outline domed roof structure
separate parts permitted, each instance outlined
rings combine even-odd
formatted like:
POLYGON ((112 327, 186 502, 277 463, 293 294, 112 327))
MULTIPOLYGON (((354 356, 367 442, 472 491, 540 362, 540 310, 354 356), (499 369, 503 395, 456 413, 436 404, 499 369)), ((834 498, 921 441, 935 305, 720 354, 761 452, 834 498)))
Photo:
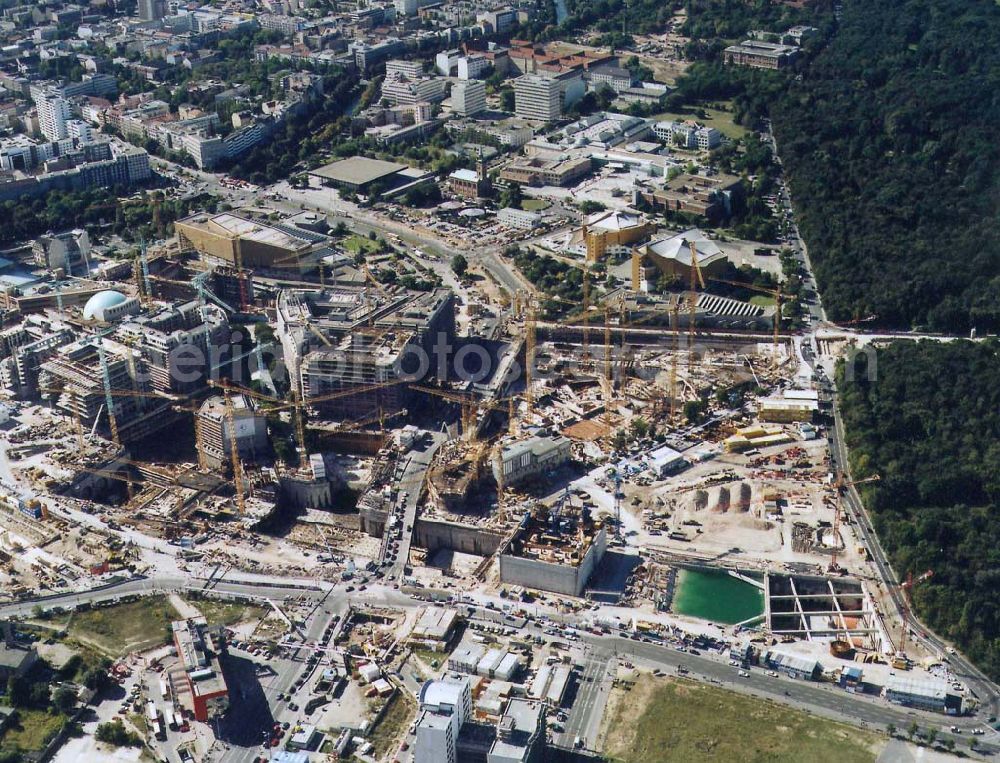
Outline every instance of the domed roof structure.
POLYGON ((92 296, 87 302, 83 311, 83 316, 84 320, 95 320, 106 321, 105 314, 107 310, 122 304, 128 300, 128 297, 120 292, 112 290, 104 290, 92 296))

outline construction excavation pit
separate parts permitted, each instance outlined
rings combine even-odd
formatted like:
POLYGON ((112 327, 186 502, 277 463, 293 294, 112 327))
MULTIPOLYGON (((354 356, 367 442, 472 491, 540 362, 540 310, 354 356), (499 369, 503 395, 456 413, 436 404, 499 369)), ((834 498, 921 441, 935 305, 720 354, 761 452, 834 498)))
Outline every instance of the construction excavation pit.
POLYGON ((862 581, 845 578, 838 579, 808 576, 766 575, 765 580, 765 626, 775 637, 808 640, 841 640, 858 649, 878 651, 885 640, 885 634, 873 600, 862 581))

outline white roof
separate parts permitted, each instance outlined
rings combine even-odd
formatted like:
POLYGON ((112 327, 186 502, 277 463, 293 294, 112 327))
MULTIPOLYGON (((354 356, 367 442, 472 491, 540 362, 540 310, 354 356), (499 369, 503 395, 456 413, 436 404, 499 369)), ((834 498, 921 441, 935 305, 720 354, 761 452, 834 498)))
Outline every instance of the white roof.
POLYGON ((629 228, 635 227, 641 224, 641 220, 638 216, 616 211, 609 212, 600 212, 593 215, 587 219, 587 226, 590 228, 599 228, 605 230, 611 230, 618 231, 629 228))
POLYGON ((475 182, 479 179, 478 175, 474 170, 466 169, 458 169, 451 173, 450 177, 459 180, 470 182, 475 182))
POLYGON ((649 250, 654 254, 664 259, 670 259, 688 267, 692 265, 691 250, 691 244, 694 243, 698 256, 698 266, 704 267, 726 256, 715 242, 711 240, 699 229, 693 228, 666 239, 662 239, 652 242, 649 246, 649 250))
POLYGON ((420 698, 421 705, 430 705, 435 706, 448 705, 458 707, 461 703, 463 691, 466 685, 465 681, 458 682, 450 681, 429 681, 422 687, 420 698))

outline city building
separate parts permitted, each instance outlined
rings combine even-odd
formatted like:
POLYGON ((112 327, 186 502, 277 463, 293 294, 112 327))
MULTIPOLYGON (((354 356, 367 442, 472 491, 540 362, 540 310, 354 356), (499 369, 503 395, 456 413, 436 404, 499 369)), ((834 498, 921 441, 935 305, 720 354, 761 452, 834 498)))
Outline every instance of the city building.
POLYGON ((822 665, 814 658, 771 649, 764 653, 764 661, 765 666, 800 680, 814 680, 822 671, 822 665))
POLYGON ((525 75, 514 80, 515 106, 515 112, 518 117, 526 119, 546 122, 558 120, 562 113, 562 98, 559 80, 554 78, 535 75, 525 75))
POLYGON ((654 450, 648 454, 646 461, 647 466, 658 478, 663 479, 672 474, 683 469, 687 465, 687 461, 681 453, 665 445, 654 450))
POLYGON ((138 16, 143 21, 157 21, 164 18, 167 14, 167 4, 166 0, 138 0, 138 16))
POLYGON ((460 763, 457 753, 458 736, 464 723, 472 717, 471 689, 467 679, 427 681, 420 690, 419 699, 420 710, 415 724, 416 740, 414 747, 414 763, 460 763))
POLYGON ((87 232, 81 228, 70 231, 43 235, 34 240, 31 247, 34 261, 37 265, 51 270, 62 269, 66 275, 85 273, 89 270, 88 261, 91 245, 87 232))
POLYGON ((436 650, 443 649, 452 636, 458 623, 458 613, 454 609, 439 607, 426 607, 421 609, 420 613, 408 639, 412 643, 420 643, 426 648, 436 650))
POLYGON ((434 173, 412 168, 408 165, 356 156, 326 164, 308 173, 325 183, 347 192, 365 195, 376 191, 381 197, 390 197, 434 181, 434 173))
POLYGON ((198 420, 196 427, 196 445, 200 456, 210 468, 219 469, 227 467, 232 460, 231 429, 235 430, 236 446, 241 459, 252 462, 270 450, 267 429, 266 417, 255 409, 250 399, 243 395, 237 394, 230 397, 232 409, 231 424, 223 396, 213 396, 205 401, 195 415, 198 420))
POLYGON ((931 679, 923 679, 907 675, 891 675, 883 684, 883 694, 888 701, 898 705, 951 714, 962 713, 963 697, 955 691, 944 681, 931 679))
POLYGON ((464 81, 477 79, 486 75, 493 68, 493 63, 490 57, 484 54, 472 54, 460 57, 457 62, 457 75, 459 79, 464 81))
POLYGON ((682 212, 689 216, 703 218, 711 223, 717 224, 729 218, 744 194, 744 186, 741 177, 726 174, 702 175, 683 173, 657 187, 643 182, 634 189, 633 205, 641 208, 645 206, 655 211, 682 212))
POLYGON ((497 214, 497 219, 500 224, 506 227, 521 230, 530 230, 540 225, 543 217, 538 213, 511 207, 506 207, 499 210, 497 214))
POLYGON ((721 276, 728 260, 727 256, 715 241, 711 239, 701 230, 693 228, 668 237, 654 240, 633 249, 632 268, 633 289, 640 291, 649 291, 661 274, 683 285, 690 282, 693 258, 692 247, 697 254, 699 268, 703 278, 721 276))
POLYGON ((664 120, 653 123, 653 131, 657 138, 669 144, 688 149, 710 150, 715 148, 722 144, 722 134, 715 128, 703 126, 691 121, 676 121, 664 120))
POLYGON ((190 693, 191 709, 196 721, 207 722, 225 713, 229 706, 229 693, 219 662, 219 654, 223 651, 225 643, 221 631, 208 628, 204 618, 175 621, 171 624, 172 638, 190 693))
POLYGON ((593 263, 601 261, 608 257, 618 258, 630 254, 633 246, 649 238, 656 228, 655 224, 633 214, 616 211, 604 211, 590 216, 582 226, 571 234, 567 243, 568 248, 574 251, 583 250, 587 261, 593 263))
POLYGON ((398 72, 394 72, 386 75, 383 81, 381 93, 383 99, 394 105, 409 105, 422 102, 435 103, 444 100, 447 96, 447 80, 438 77, 416 76, 409 76, 398 72))
POLYGON ((37 650, 32 646, 20 643, 14 638, 14 625, 9 621, 1 621, 0 627, 3 637, 0 641, 0 681, 5 687, 10 679, 24 676, 38 660, 37 650))
POLYGON ((526 439, 507 444, 502 448, 498 464, 493 465, 495 479, 505 486, 512 486, 552 470, 567 462, 571 457, 571 440, 561 436, 533 436, 526 439))
POLYGON ((505 166, 500 173, 500 179, 522 185, 537 186, 566 186, 574 183, 592 172, 593 164, 591 157, 584 157, 565 159, 547 159, 539 157, 517 157, 505 166))
POLYGON ((70 105, 66 99, 52 92, 47 92, 35 101, 41 133, 50 141, 58 141, 68 137, 67 123, 72 117, 70 105))
POLYGON ((452 172, 448 178, 449 188, 457 195, 465 198, 474 199, 484 196, 488 193, 490 186, 488 177, 483 173, 477 170, 459 169, 452 172))
POLYGON ((764 422, 787 423, 798 422, 811 422, 819 409, 819 399, 817 390, 785 390, 781 394, 760 398, 758 402, 758 418, 764 422))
POLYGON ((197 213, 177 221, 174 226, 180 251, 196 251, 205 261, 226 267, 259 268, 283 268, 288 271, 314 268, 318 259, 330 253, 327 236, 284 224, 266 222, 234 213, 227 212, 214 215, 197 213))
POLYGON ((544 758, 545 744, 545 707, 543 703, 515 697, 510 699, 497 724, 496 737, 487 755, 487 763, 539 763, 544 758))
POLYGON ((451 97, 452 108, 455 113, 462 116, 472 116, 484 112, 487 108, 485 83, 477 80, 461 81, 452 86, 451 97))
POLYGON ((595 90, 603 86, 609 87, 617 93, 624 92, 633 87, 635 83, 635 78, 629 69, 613 65, 608 64, 589 68, 586 77, 590 83, 591 89, 595 90))
POLYGON ((424 76, 423 64, 419 61, 397 59, 386 61, 385 68, 386 77, 398 75, 411 79, 417 79, 424 76))
POLYGON ((754 68, 771 69, 775 70, 787 68, 797 60, 800 54, 800 50, 797 46, 766 42, 757 40, 746 40, 741 43, 727 47, 724 51, 724 63, 754 68))

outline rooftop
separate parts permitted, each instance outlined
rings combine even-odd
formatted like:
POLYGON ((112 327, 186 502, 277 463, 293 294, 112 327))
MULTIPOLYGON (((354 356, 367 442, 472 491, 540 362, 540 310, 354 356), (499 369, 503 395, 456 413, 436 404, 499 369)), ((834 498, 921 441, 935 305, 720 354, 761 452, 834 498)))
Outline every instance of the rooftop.
POLYGON ((386 161, 357 156, 328 164, 311 171, 311 174, 331 181, 357 185, 367 184, 401 171, 407 169, 407 165, 386 161))

